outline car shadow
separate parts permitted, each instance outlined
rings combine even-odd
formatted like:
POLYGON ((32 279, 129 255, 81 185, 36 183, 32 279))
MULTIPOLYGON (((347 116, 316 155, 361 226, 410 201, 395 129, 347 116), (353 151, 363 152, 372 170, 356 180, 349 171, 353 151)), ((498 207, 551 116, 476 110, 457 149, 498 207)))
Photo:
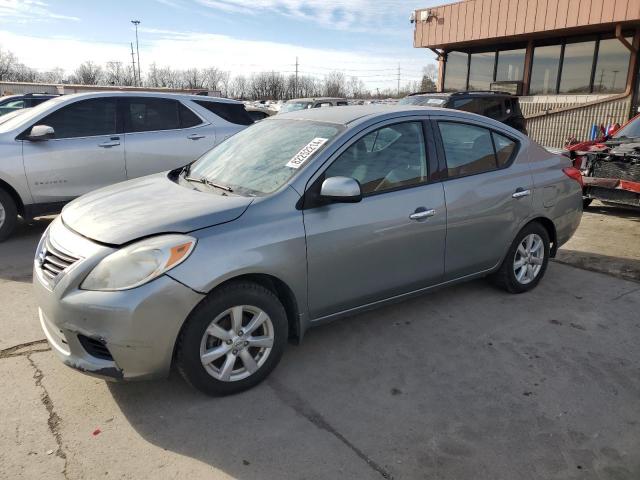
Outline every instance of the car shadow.
MULTIPOLYGON (((329 478, 509 478, 510 472, 533 468, 543 477, 571 478, 576 468, 595 468, 596 449, 606 447, 622 448, 621 432, 629 428, 620 417, 599 418, 581 411, 602 411, 608 399, 598 382, 585 381, 585 375, 604 366, 613 354, 602 341, 603 333, 592 324, 578 325, 582 320, 571 305, 578 303, 571 286, 580 276, 572 269, 551 265, 552 275, 534 291, 526 295, 508 295, 482 281, 456 286, 310 330, 301 346, 289 346, 279 366, 266 381, 251 390, 230 397, 210 398, 191 389, 175 373, 166 381, 109 385, 109 390, 128 422, 143 439, 158 447, 195 459, 241 479, 329 478), (557 411, 572 409, 575 397, 581 398, 580 415, 585 421, 571 427, 590 440, 577 449, 563 422, 558 421, 557 411), (572 464, 562 452, 579 453, 586 463, 572 464), (522 454, 513 456, 514 444, 522 454)), ((614 316, 600 299, 589 305, 603 317, 614 316)), ((614 367, 626 376, 632 371, 633 361, 614 367)), ((635 402, 635 398, 621 391, 624 402, 635 402)), ((606 335, 617 329, 612 321, 606 335)))
POLYGON ((602 273, 629 280, 640 282, 640 260, 631 258, 609 256, 596 253, 560 248, 557 253, 555 259, 556 262, 576 267, 582 269, 602 273))
POLYGON ((611 204, 604 204, 600 202, 595 202, 585 209, 585 213, 591 213, 603 215, 613 216, 638 222, 640 222, 640 208, 628 206, 618 206, 611 204))
POLYGON ((21 282, 31 282, 32 278, 33 258, 39 241, 43 233, 54 218, 53 216, 49 216, 36 219, 29 222, 20 221, 12 235, 6 240, 0 244, 0 279, 21 282))

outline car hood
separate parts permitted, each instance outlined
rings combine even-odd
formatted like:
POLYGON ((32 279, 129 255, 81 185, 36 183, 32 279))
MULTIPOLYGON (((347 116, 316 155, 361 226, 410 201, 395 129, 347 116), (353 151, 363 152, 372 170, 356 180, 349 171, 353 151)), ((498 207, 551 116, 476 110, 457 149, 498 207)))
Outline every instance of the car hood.
POLYGON ((120 245, 142 237, 163 233, 183 233, 235 220, 242 215, 252 201, 252 197, 230 196, 220 195, 211 191, 198 191, 178 184, 170 179, 167 172, 117 184, 87 194, 68 204, 62 211, 62 220, 69 228, 86 237, 107 244, 120 245))

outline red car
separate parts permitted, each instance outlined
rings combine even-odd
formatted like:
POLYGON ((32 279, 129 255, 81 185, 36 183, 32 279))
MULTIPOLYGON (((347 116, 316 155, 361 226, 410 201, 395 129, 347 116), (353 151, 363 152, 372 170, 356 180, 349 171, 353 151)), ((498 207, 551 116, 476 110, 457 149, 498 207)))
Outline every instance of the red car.
POLYGON ((612 134, 596 140, 573 144, 567 147, 570 156, 574 161, 574 166, 580 170, 583 176, 583 184, 584 206, 587 207, 594 198, 609 203, 640 207, 640 115, 637 115, 612 134))

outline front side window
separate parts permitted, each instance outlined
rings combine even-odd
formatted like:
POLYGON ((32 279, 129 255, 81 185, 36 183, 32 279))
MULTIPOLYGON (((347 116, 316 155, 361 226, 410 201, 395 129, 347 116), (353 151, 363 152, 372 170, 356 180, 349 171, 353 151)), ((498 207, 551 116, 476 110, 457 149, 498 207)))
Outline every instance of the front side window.
POLYGON ((178 109, 179 101, 157 98, 134 98, 127 101, 126 108, 127 132, 140 132, 180 129, 180 121, 178 109))
POLYGON ((478 126, 453 122, 439 122, 438 124, 444 148, 449 177, 459 177, 488 172, 508 165, 513 156, 517 146, 516 142, 504 136, 478 126))
POLYGON ((65 138, 84 137, 116 134, 116 100, 113 98, 99 98, 80 101, 74 103, 63 107, 46 117, 37 122, 38 124, 51 126, 54 130, 54 138, 59 139, 65 138))
POLYGON ((421 122, 407 122, 386 126, 368 134, 357 141, 341 154, 325 172, 325 177, 343 176, 353 178, 360 181, 363 195, 382 192, 400 187, 419 184, 427 181, 426 153, 422 126, 421 122))
POLYGON ((460 52, 448 52, 445 70, 445 77, 444 84, 445 91, 459 91, 467 89, 468 59, 468 54, 460 52))
POLYGON ((591 74, 596 42, 593 40, 588 42, 575 43, 567 44, 565 47, 559 93, 563 93, 567 94, 574 93, 578 94, 590 93, 591 74))
POLYGON ((193 164, 190 170, 190 176, 205 178, 215 183, 229 186, 234 192, 261 195, 272 193, 289 181, 304 164, 312 160, 321 150, 325 148, 344 127, 336 124, 306 121, 270 119, 253 125, 234 135, 211 150, 193 164), (303 152, 304 163, 292 164, 294 160, 301 158, 303 152))
POLYGON ((555 94, 556 90, 559 71, 561 49, 561 45, 551 45, 553 46, 536 47, 534 51, 529 93, 532 95, 539 94, 555 94))

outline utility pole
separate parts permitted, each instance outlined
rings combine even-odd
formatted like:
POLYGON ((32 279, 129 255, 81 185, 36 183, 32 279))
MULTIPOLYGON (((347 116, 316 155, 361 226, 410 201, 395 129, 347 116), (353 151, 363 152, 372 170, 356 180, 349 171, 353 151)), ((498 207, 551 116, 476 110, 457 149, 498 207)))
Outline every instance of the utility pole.
POLYGON ((136 45, 137 56, 138 70, 138 82, 139 86, 142 86, 142 83, 140 71, 140 60, 139 53, 138 32, 138 25, 141 23, 140 20, 131 20, 131 23, 135 25, 136 45))
POLYGON ((135 56, 133 48, 133 44, 131 41, 131 53, 132 61, 133 83, 135 87, 137 83, 136 78, 136 67, 135 56))
POLYGON ((401 73, 401 68, 399 63, 398 67, 397 82, 397 92, 398 96, 400 95, 400 91, 401 73))
POLYGON ((297 98, 298 94, 297 95, 298 89, 298 69, 299 65, 298 61, 298 57, 296 57, 295 70, 295 75, 294 94, 294 98, 297 98))

